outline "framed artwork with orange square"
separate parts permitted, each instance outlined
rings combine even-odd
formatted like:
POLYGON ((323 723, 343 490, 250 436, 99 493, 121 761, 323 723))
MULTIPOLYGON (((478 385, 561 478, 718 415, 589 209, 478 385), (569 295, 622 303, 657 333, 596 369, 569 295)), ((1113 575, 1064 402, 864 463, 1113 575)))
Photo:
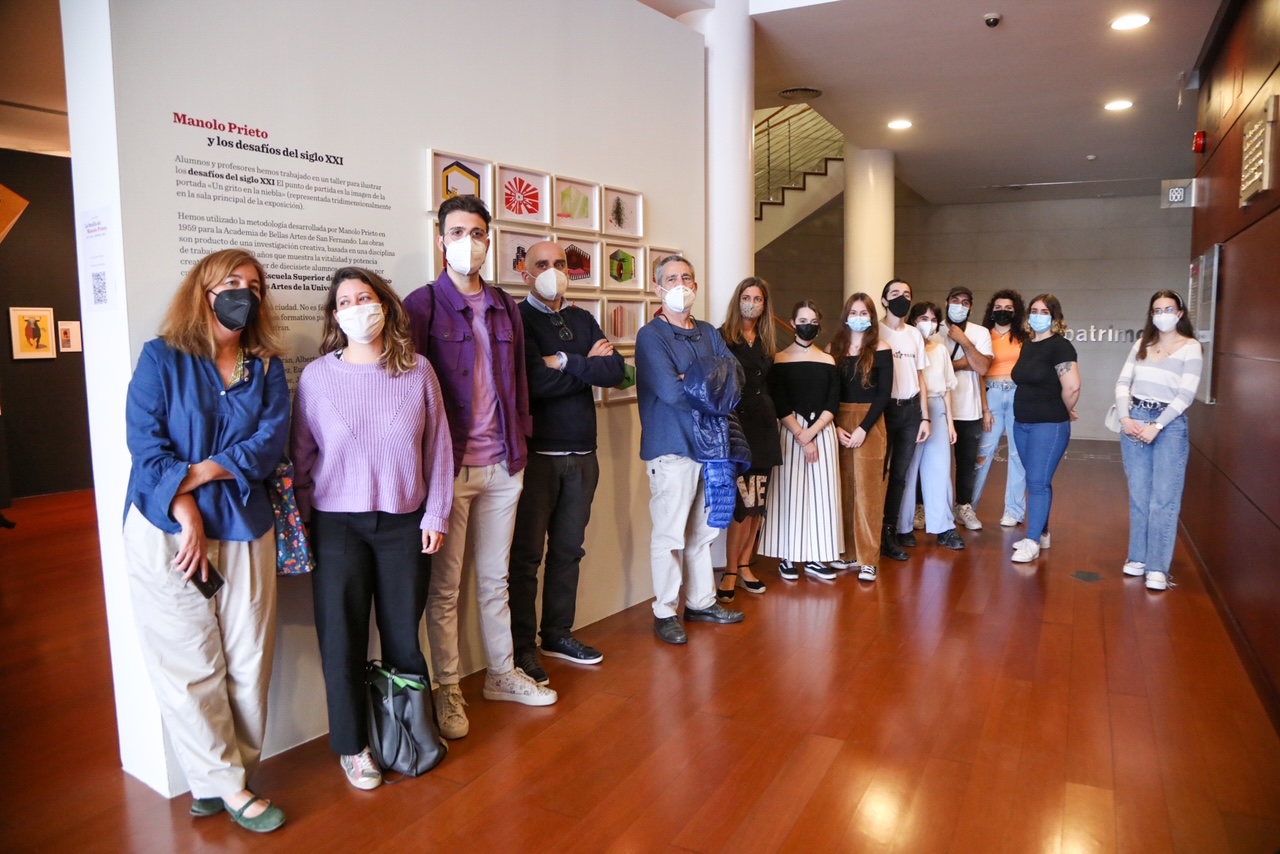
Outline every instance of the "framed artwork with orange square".
POLYGON ((12 307, 9 310, 10 318, 13 359, 52 359, 57 357, 57 329, 52 308, 12 307))

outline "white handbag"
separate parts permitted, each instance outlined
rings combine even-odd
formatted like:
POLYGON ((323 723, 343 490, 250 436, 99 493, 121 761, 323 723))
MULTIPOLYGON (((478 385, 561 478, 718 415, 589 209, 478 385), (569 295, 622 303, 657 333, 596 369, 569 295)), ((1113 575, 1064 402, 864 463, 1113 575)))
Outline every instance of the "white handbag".
POLYGON ((1104 417, 1104 424, 1106 428, 1112 432, 1117 434, 1121 432, 1121 424, 1116 405, 1113 403, 1107 411, 1104 417))

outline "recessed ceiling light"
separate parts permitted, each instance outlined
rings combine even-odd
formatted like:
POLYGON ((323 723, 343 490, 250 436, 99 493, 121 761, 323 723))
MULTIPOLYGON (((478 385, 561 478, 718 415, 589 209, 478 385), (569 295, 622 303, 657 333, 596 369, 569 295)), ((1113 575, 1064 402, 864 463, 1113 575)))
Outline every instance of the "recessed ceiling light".
POLYGON ((907 129, 912 127, 912 122, 905 119, 899 119, 888 122, 888 127, 892 129, 899 130, 907 129))
POLYGON ((1127 100, 1115 100, 1104 105, 1104 109, 1111 111, 1120 111, 1128 109, 1132 107, 1133 103, 1127 100))
POLYGON ((792 87, 781 90, 778 94, 779 97, 786 100, 801 101, 807 101, 815 99, 822 95, 822 90, 817 88, 800 86, 801 87, 792 87))
POLYGON ((1149 23, 1150 19, 1148 16, 1141 14, 1130 14, 1118 18, 1111 22, 1111 28, 1118 30, 1129 30, 1139 28, 1149 23))

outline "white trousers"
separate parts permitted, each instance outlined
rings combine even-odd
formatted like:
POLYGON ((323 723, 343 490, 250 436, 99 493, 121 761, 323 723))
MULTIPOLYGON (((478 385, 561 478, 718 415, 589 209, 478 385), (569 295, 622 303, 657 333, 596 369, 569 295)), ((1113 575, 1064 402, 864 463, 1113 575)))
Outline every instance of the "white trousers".
POLYGON ((209 601, 169 565, 178 549, 177 538, 154 527, 136 507, 129 508, 124 527, 124 545, 133 609, 141 647, 169 737, 194 798, 227 797, 244 790, 260 758, 266 725, 268 691, 273 663, 276 615, 276 549, 274 528, 252 542, 208 540, 207 557, 225 580, 225 586, 209 601))
POLYGON ((488 670, 495 674, 507 673, 514 668, 508 592, 508 567, 516 510, 523 483, 523 471, 515 476, 508 474, 506 462, 483 467, 464 466, 455 478, 453 500, 445 543, 433 560, 427 603, 427 624, 433 674, 439 685, 459 683, 458 611, 464 556, 469 546, 476 575, 482 637, 488 670))
POLYGON ((656 618, 675 617, 682 580, 686 583, 685 598, 686 608, 709 609, 715 602, 715 584, 710 547, 718 532, 707 524, 708 512, 705 500, 701 464, 694 460, 676 455, 664 455, 646 463, 651 489, 650 511, 652 523, 651 548, 651 570, 656 599, 652 607, 656 618))

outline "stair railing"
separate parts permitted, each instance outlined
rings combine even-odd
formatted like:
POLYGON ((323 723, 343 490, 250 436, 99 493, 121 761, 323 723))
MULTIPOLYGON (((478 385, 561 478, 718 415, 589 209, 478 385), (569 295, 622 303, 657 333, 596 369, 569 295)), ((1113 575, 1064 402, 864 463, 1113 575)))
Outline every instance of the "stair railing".
POLYGON ((803 186, 805 172, 825 172, 826 158, 841 158, 843 153, 843 137, 839 130, 808 105, 789 105, 773 111, 755 124, 755 192, 757 205, 767 201, 782 202, 784 188, 803 186))

